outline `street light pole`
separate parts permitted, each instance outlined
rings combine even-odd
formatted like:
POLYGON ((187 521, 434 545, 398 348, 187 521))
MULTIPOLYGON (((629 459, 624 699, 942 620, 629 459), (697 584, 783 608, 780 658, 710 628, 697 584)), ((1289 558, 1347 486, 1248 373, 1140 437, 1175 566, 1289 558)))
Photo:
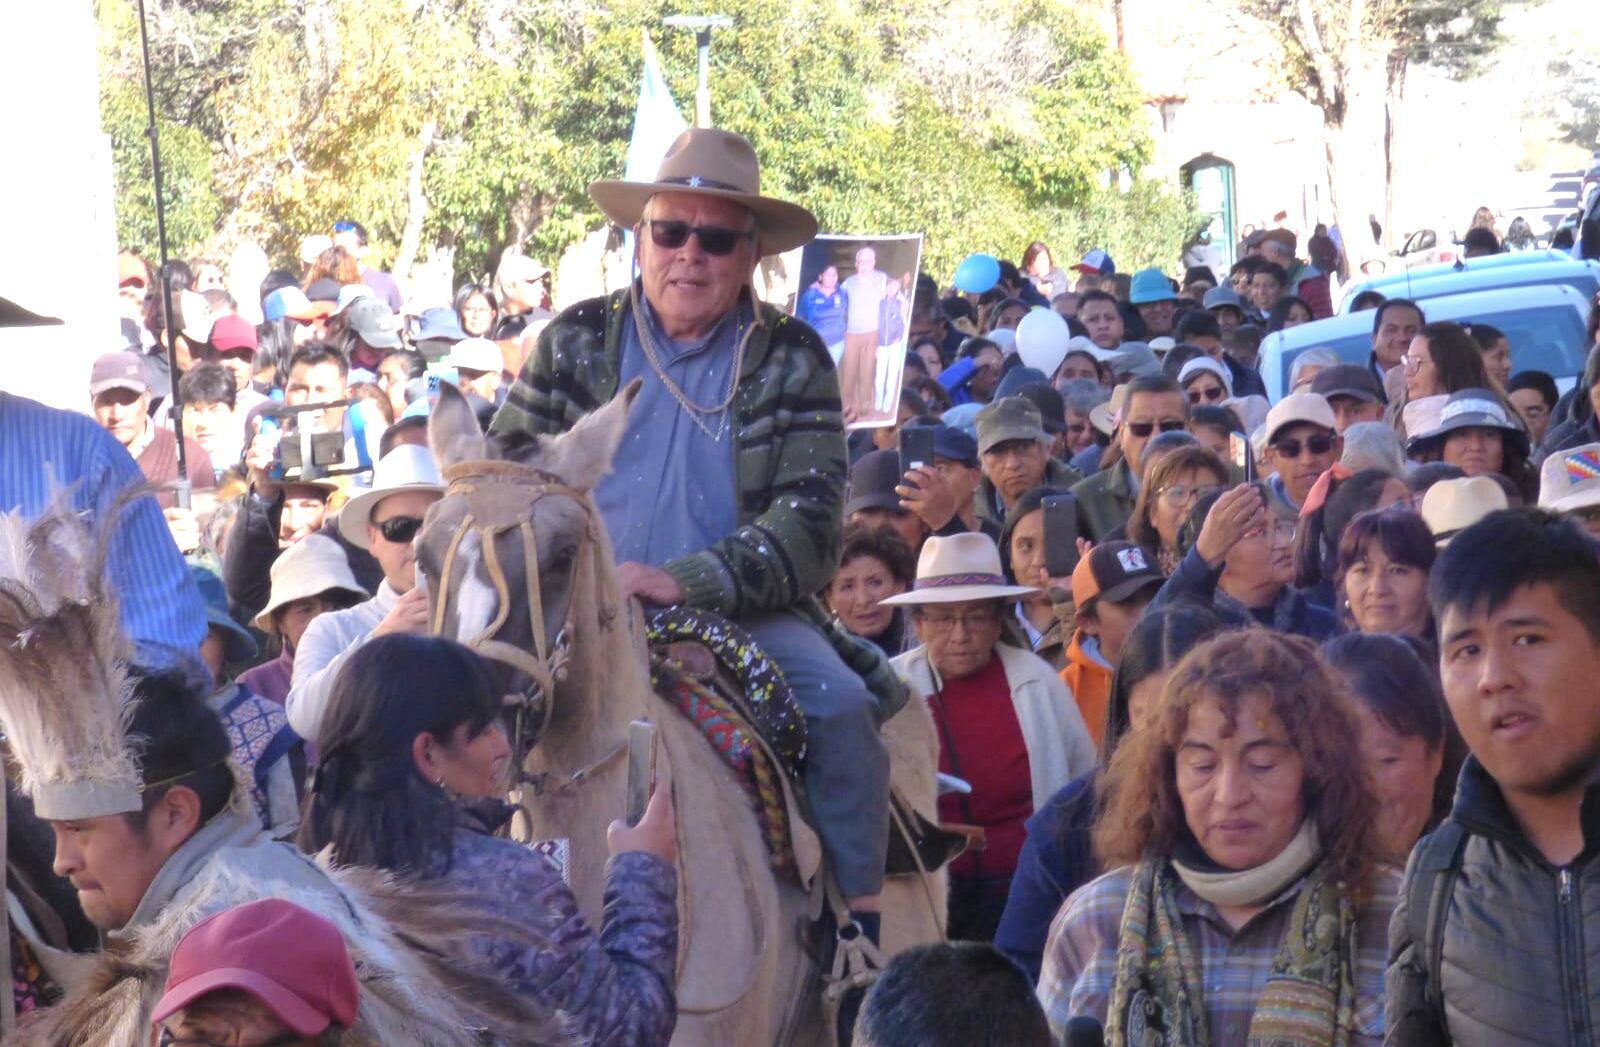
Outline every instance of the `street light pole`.
POLYGON ((671 27, 695 30, 698 50, 698 80, 695 96, 695 127, 710 128, 709 54, 712 30, 716 28, 727 28, 733 25, 732 19, 722 15, 694 16, 687 15, 673 15, 665 18, 663 23, 671 27))

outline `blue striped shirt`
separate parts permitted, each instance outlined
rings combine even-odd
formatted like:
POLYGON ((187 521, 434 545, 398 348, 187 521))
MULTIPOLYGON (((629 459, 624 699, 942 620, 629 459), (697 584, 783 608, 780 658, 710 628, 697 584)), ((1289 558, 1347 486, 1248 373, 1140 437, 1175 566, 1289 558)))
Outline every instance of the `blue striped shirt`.
MULTIPOLYGON (((44 512, 57 497, 65 497, 73 509, 102 521, 124 489, 145 482, 139 468, 123 447, 91 418, 0 392, 0 511, 20 510, 31 518, 44 512)), ((121 617, 140 664, 152 667, 194 667, 206 626, 198 594, 153 496, 134 499, 120 511, 107 558, 112 590, 120 601, 121 617)))
MULTIPOLYGON (((1256 1004, 1280 950, 1302 878, 1237 930, 1230 927, 1213 907, 1180 883, 1175 884, 1177 909, 1199 965, 1204 1009, 1212 1045, 1245 1044, 1256 1004)), ((1122 919, 1134 869, 1125 866, 1104 874, 1075 891, 1057 914, 1050 930, 1038 992, 1056 1039, 1061 1039, 1068 1018, 1083 1015, 1106 1021, 1115 974, 1122 919)), ((1385 867, 1376 875, 1372 894, 1356 913, 1354 1047, 1377 1047, 1384 1034, 1383 992, 1389 919, 1398 900, 1399 872, 1385 867)))

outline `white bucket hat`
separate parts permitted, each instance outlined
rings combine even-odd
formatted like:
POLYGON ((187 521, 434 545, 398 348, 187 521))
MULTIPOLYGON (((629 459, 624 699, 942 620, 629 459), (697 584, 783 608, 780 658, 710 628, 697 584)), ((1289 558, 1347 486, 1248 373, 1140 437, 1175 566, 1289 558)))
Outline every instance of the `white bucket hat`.
POLYGON ((358 495, 345 504, 339 515, 339 529, 345 540, 362 549, 369 549, 367 527, 373 510, 383 498, 400 491, 430 491, 443 494, 445 485, 429 448, 414 444, 403 444, 394 448, 378 462, 374 469, 372 488, 358 495))
POLYGON ((1539 507, 1555 512, 1561 513, 1600 504, 1600 444, 1587 444, 1573 449, 1551 454, 1543 464, 1539 500, 1539 507))
POLYGON ((272 616, 279 609, 296 601, 332 591, 345 592, 362 601, 370 596, 355 579, 343 550, 332 538, 318 534, 312 534, 293 544, 276 559, 270 570, 271 589, 268 603, 252 622, 256 628, 270 633, 272 616))
POLYGON ((1437 548, 1444 548, 1454 536, 1493 512, 1509 508, 1507 494, 1496 481, 1485 476, 1438 481, 1427 490, 1421 505, 1421 515, 1435 539, 1437 548))
POLYGON ((906 605, 948 603, 987 599, 1013 599, 1039 591, 1031 587, 1007 585, 1002 571, 999 553, 994 541, 985 534, 979 532, 929 538, 924 544, 919 557, 916 579, 912 590, 880 601, 880 605, 906 605))

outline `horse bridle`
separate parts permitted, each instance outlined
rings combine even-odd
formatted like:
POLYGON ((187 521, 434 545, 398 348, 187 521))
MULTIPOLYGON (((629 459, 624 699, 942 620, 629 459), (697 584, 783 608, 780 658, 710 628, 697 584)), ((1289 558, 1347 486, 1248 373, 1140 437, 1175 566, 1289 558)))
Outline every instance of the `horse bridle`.
POLYGON ((531 690, 505 695, 505 705, 512 714, 510 742, 518 767, 550 721, 557 682, 564 676, 577 601, 571 601, 553 644, 545 633, 538 541, 532 519, 536 504, 549 494, 571 500, 585 513, 586 523, 577 554, 576 569, 581 571, 598 540, 596 512, 587 493, 565 483, 561 478, 525 464, 480 458, 450 465, 441 472, 448 485, 445 497, 460 496, 466 500, 466 513, 446 549, 441 565, 430 627, 434 635, 442 634, 458 550, 467 533, 478 534, 485 569, 498 599, 496 615, 478 636, 462 641, 483 656, 518 670, 534 682, 531 690), (512 611, 510 587, 496 549, 496 538, 515 530, 521 537, 534 653, 495 638, 512 611))

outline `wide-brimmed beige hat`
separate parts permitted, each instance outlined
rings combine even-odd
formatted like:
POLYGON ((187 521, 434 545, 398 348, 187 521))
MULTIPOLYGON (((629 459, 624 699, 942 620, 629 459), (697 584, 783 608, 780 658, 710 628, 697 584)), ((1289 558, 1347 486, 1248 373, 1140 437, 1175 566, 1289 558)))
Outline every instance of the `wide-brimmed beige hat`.
POLYGON ((374 469, 372 488, 350 499, 340 512, 338 526, 345 540, 362 549, 369 549, 367 525, 377 504, 384 498, 401 491, 432 491, 442 494, 445 490, 444 482, 429 448, 414 444, 403 444, 395 447, 377 463, 374 469))
POLYGON ((609 220, 627 229, 638 225, 648 200, 657 193, 668 192, 712 196, 734 201, 750 209, 756 215, 763 254, 776 254, 803 246, 814 238, 819 227, 812 213, 798 205, 760 195, 759 163, 750 142, 740 135, 715 129, 689 128, 676 139, 664 157, 655 182, 595 181, 588 186, 589 195, 609 220))
POLYGON ((1034 587, 1008 585, 1003 574, 998 550, 993 540, 980 531, 943 537, 930 537, 924 544, 919 557, 916 579, 912 590, 880 601, 880 605, 906 605, 948 603, 987 599, 1013 599, 1038 592, 1034 587))
POLYGON ((291 545, 274 562, 270 570, 271 591, 268 603, 252 622, 261 631, 271 631, 273 614, 281 608, 296 601, 334 591, 347 593, 361 601, 370 596, 355 579, 344 551, 332 538, 318 534, 312 534, 291 545))
POLYGON ((1486 476, 1441 480, 1428 488, 1421 505, 1421 515, 1435 539, 1437 548, 1444 548, 1454 536, 1493 512, 1508 508, 1509 502, 1506 493, 1496 481, 1486 476))

